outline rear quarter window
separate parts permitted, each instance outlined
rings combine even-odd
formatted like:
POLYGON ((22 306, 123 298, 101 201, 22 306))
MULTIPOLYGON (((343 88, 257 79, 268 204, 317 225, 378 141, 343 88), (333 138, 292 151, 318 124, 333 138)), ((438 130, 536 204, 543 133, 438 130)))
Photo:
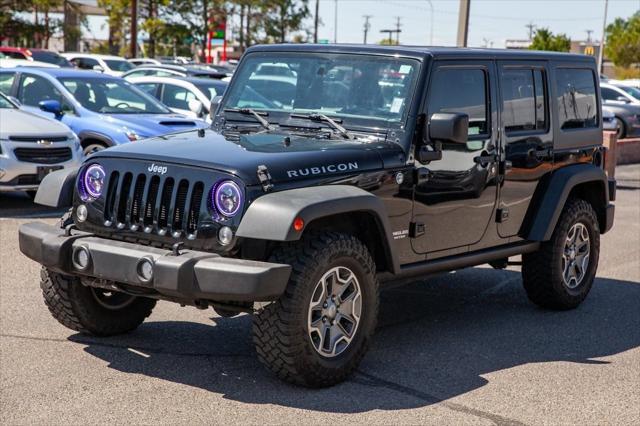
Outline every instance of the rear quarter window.
POLYGON ((595 75, 591 69, 571 68, 558 68, 556 71, 556 89, 559 124, 561 130, 586 129, 596 128, 599 127, 595 75))

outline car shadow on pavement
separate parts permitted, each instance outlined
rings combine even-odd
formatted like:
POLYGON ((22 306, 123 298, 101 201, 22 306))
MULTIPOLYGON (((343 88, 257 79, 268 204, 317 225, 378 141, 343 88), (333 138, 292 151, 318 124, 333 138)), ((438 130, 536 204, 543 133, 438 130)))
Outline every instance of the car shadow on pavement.
POLYGON ((377 409, 390 410, 414 408, 440 402, 479 388, 488 383, 484 375, 530 363, 565 362, 588 364, 609 363, 599 359, 640 346, 640 283, 599 278, 586 301, 577 310, 557 312, 540 309, 529 302, 522 288, 520 272, 473 268, 420 281, 382 292, 379 326, 370 351, 354 376, 346 382, 330 389, 306 390, 280 382, 260 365, 253 352, 250 335, 251 319, 248 315, 232 318, 212 318, 213 325, 175 321, 147 322, 130 335, 104 339, 96 339, 76 334, 70 340, 87 346, 86 352, 109 363, 109 367, 122 372, 144 375, 222 394, 229 400, 258 404, 269 404, 334 413, 356 413, 377 409))
POLYGON ((25 192, 18 192, 4 193, 0 192, 0 218, 57 218, 61 217, 66 209, 56 209, 49 207, 36 204, 25 192))

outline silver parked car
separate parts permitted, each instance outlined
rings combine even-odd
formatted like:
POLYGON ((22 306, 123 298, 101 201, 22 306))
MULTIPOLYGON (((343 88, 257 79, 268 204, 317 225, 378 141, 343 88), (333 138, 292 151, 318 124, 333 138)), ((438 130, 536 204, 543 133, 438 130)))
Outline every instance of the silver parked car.
POLYGON ((624 86, 601 82, 600 86, 603 105, 610 109, 615 115, 618 138, 621 139, 625 137, 635 137, 640 136, 640 90, 629 86, 624 86))
POLYGON ((42 179, 49 173, 59 169, 79 166, 83 157, 82 149, 76 135, 65 125, 55 120, 36 115, 19 109, 16 103, 0 93, 0 192, 15 191, 25 191, 33 198, 42 179))

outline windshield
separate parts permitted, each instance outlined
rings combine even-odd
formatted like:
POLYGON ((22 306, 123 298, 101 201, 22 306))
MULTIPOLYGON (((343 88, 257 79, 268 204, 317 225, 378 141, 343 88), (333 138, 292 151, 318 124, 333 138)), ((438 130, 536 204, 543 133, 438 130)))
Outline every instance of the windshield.
POLYGON ((99 77, 88 77, 74 78, 70 77, 58 79, 83 107, 91 111, 99 113, 136 114, 159 114, 171 112, 156 100, 125 81, 120 79, 107 79, 99 77))
POLYGON ((105 59, 104 61, 111 70, 125 72, 135 68, 135 66, 129 62, 124 60, 111 60, 105 59))
POLYGON ((346 119, 353 118, 399 122, 403 120, 409 107, 420 63, 414 60, 389 57, 343 54, 292 54, 270 53, 248 55, 235 75, 223 108, 251 108, 256 110, 293 113, 319 113, 346 119))
POLYGON ((54 52, 44 51, 33 51, 32 54, 33 59, 35 60, 60 66, 61 67, 73 67, 73 65, 65 58, 59 55, 54 52))
POLYGON ((630 86, 618 86, 619 88, 628 94, 637 99, 640 100, 640 90, 630 86))
POLYGON ((0 94, 0 109, 16 109, 16 107, 2 94, 0 94))

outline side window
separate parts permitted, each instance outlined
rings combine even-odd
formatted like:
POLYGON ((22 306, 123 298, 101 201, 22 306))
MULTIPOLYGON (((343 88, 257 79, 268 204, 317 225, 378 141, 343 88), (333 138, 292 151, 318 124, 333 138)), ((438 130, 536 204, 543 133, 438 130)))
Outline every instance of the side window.
POLYGON ((98 61, 94 59, 90 58, 78 58, 77 63, 78 68, 83 69, 92 70, 95 65, 99 65, 98 61))
POLYGON ((621 96, 619 93, 612 89, 608 88, 602 88, 601 86, 601 95, 604 100, 615 101, 617 101, 617 97, 621 96))
POLYGON ((589 69, 558 68, 556 71, 556 86, 558 109, 560 128, 564 130, 569 129, 594 128, 598 126, 595 77, 593 71, 589 69))
POLYGON ((62 103, 65 109, 69 109, 60 91, 54 87, 52 83, 41 77, 32 75, 23 75, 22 80, 21 78, 18 94, 18 99, 25 105, 37 107, 40 101, 47 100, 57 100, 62 103))
POLYGON ((489 131, 489 122, 487 112, 487 76, 484 70, 478 69, 470 69, 438 68, 431 81, 428 108, 428 115, 440 112, 457 113, 466 113, 469 117, 469 136, 488 135, 489 131))
POLYGON ((163 94, 161 99, 164 104, 171 108, 175 108, 185 110, 189 110, 189 101, 196 98, 194 94, 187 89, 175 85, 165 84, 163 94))
POLYGON ((135 86, 151 96, 157 97, 157 93, 158 85, 157 83, 137 83, 139 84, 135 84, 135 86))
POLYGON ((546 105, 543 72, 536 69, 504 69, 501 75, 501 80, 503 104, 503 124, 506 132, 546 130, 546 105))
POLYGON ((139 70, 128 73, 127 73, 126 77, 140 77, 148 75, 153 75, 151 71, 145 70, 139 70))
POLYGON ((4 93, 6 95, 11 95, 11 90, 13 83, 15 79, 15 73, 4 73, 0 74, 0 92, 4 93))

